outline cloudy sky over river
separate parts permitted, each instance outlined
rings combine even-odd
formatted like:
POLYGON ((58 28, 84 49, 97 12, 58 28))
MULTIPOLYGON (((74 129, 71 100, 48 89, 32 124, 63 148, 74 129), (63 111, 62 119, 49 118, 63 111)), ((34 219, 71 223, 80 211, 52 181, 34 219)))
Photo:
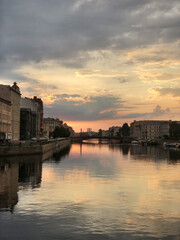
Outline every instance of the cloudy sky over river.
POLYGON ((131 122, 135 119, 171 119, 178 120, 180 116, 179 109, 180 97, 180 3, 176 0, 110 0, 30 0, 0 0, 0 84, 12 84, 15 80, 20 87, 22 96, 30 97, 36 95, 42 98, 45 108, 45 116, 59 117, 79 130, 79 127, 106 128, 112 125, 119 125, 124 122, 131 122))

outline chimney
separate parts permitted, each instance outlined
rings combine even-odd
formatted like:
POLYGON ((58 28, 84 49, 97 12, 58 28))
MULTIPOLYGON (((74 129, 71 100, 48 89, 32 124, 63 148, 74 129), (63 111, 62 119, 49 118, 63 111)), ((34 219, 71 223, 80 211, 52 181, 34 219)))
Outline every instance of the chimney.
POLYGON ((12 87, 12 89, 18 93, 20 93, 20 90, 16 82, 15 81, 12 87))

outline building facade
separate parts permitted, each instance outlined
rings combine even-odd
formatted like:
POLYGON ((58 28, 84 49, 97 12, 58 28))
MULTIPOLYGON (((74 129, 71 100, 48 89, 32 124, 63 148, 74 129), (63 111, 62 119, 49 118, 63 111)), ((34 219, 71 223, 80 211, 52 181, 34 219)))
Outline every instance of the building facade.
POLYGON ((52 134, 56 126, 60 126, 59 127, 63 126, 63 121, 58 119, 59 118, 53 119, 55 118, 44 118, 43 121, 43 136, 45 137, 49 137, 47 138, 51 137, 52 134))
POLYGON ((118 126, 114 126, 109 128, 109 133, 111 137, 119 137, 120 135, 121 129, 122 128, 118 126))
POLYGON ((110 131, 108 130, 102 130, 101 136, 104 137, 110 137, 110 131))
POLYGON ((174 121, 170 122, 170 137, 171 139, 180 140, 180 121, 174 121))
POLYGON ((143 121, 134 121, 134 122, 130 124, 130 131, 131 137, 133 137, 137 139, 153 139, 155 140, 164 138, 165 136, 169 136, 169 131, 170 121, 166 121, 150 120, 145 120, 143 121))
POLYGON ((11 102, 0 97, 0 137, 1 141, 3 139, 10 139, 8 138, 12 135, 11 128, 11 102))
MULTIPOLYGON (((74 135, 74 131, 72 127, 71 127, 65 123, 63 125, 64 128, 68 129, 70 136, 73 136, 74 135)), ((90 132, 88 132, 90 136, 91 135, 92 137, 93 133, 91 128, 90 127, 90 132)))
POLYGON ((14 84, 11 88, 11 98, 12 108, 11 106, 12 119, 11 124, 12 122, 12 140, 14 141, 18 141, 20 138, 20 101, 21 97, 20 90, 16 83, 14 83, 14 84))
POLYGON ((39 119, 38 117, 39 120, 38 124, 37 122, 39 131, 38 133, 38 136, 43 136, 43 113, 44 115, 43 106, 43 100, 42 102, 41 98, 37 98, 37 96, 34 96, 34 98, 32 100, 38 104, 39 119))
POLYGON ((23 140, 30 140, 33 138, 39 137, 40 133, 40 115, 38 103, 33 100, 34 99, 25 98, 21 98, 20 107, 20 139, 23 140))
POLYGON ((18 141, 20 136, 20 100, 21 96, 19 87, 17 86, 16 82, 12 85, 14 86, 4 85, 0 84, 0 115, 0 138, 7 139, 9 139, 13 141, 18 141))

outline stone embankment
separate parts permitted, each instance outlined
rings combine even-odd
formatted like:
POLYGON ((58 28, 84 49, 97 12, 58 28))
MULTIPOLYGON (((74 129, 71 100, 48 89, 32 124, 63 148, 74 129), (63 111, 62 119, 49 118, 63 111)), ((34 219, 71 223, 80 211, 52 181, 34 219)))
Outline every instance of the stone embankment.
POLYGON ((50 141, 36 143, 36 144, 33 143, 28 145, 19 143, 18 145, 14 146, 0 146, 0 157, 9 156, 17 156, 36 155, 41 155, 43 156, 43 160, 49 158, 47 157, 51 157, 54 153, 59 152, 70 145, 71 144, 71 140, 68 138, 64 138, 62 139, 58 139, 50 141))

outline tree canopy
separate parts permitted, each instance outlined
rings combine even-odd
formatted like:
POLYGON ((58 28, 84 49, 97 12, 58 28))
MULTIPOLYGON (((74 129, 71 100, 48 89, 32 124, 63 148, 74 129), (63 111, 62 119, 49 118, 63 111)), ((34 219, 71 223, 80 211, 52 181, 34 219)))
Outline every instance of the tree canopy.
POLYGON ((121 129, 122 136, 130 136, 130 128, 128 124, 126 123, 124 123, 121 129))
POLYGON ((53 132, 53 136, 54 138, 63 137, 69 137, 70 135, 69 129, 62 126, 61 127, 57 126, 56 126, 53 132))

